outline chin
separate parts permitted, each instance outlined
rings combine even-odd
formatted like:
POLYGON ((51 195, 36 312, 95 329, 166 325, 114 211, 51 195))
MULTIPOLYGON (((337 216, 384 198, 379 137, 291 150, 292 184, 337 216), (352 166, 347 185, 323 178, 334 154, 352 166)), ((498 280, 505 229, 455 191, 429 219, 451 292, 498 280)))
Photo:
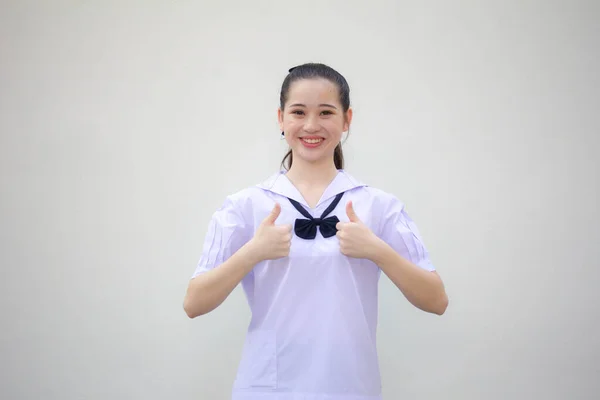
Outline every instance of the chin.
POLYGON ((307 154, 304 150, 303 152, 304 148, 294 154, 294 159, 300 159, 308 163, 320 163, 326 160, 333 158, 333 154, 319 152, 319 154, 307 154))

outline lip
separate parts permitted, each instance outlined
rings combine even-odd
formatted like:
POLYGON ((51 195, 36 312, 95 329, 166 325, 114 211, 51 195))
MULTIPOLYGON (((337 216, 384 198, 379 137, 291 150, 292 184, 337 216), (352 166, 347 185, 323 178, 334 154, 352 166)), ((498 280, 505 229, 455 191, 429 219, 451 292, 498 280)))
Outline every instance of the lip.
POLYGON ((325 140, 326 139, 318 136, 303 136, 305 137, 300 137, 299 139, 303 146, 307 148, 315 148, 321 146, 325 140), (321 139, 321 141, 317 143, 308 143, 303 140, 304 139, 321 139))

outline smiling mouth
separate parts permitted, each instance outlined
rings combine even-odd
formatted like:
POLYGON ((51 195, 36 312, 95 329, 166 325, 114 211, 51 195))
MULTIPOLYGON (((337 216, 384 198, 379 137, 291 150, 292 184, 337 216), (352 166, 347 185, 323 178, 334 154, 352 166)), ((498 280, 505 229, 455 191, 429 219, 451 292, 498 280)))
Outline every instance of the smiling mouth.
POLYGON ((325 139, 321 138, 301 138, 302 141, 309 144, 317 144, 323 141, 325 139))

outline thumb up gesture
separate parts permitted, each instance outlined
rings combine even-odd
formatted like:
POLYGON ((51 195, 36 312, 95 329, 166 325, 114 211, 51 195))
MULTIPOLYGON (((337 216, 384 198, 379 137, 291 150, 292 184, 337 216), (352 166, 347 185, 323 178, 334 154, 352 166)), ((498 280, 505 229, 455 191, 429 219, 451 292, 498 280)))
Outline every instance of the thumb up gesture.
POLYGON ((251 241, 253 251, 258 261, 281 258, 289 255, 291 245, 292 233, 292 224, 282 225, 276 225, 276 221, 280 214, 281 210, 281 206, 276 203, 270 214, 263 220, 256 231, 254 236, 251 241))
POLYGON ((372 259, 377 250, 379 239, 358 217, 353 207, 352 201, 349 201, 346 206, 346 213, 350 222, 339 222, 336 226, 338 230, 337 235, 340 246, 340 250, 344 255, 355 258, 363 258, 372 259))

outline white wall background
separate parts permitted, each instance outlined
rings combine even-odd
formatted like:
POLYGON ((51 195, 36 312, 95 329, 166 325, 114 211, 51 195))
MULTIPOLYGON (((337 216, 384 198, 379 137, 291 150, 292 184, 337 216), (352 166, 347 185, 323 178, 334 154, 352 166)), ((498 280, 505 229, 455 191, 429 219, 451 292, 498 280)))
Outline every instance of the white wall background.
POLYGON ((279 87, 289 67, 308 61, 323 61, 340 70, 350 82, 356 117, 345 149, 350 173, 401 198, 418 224, 447 287, 452 303, 443 318, 425 314, 410 306, 386 278, 382 280, 379 340, 385 399, 596 399, 600 394, 599 222, 600 150, 600 4, 595 1, 267 1, 2 1, 0 9, 0 98, 1 268, 0 399, 228 399, 250 313, 239 288, 217 311, 193 321, 182 310, 184 291, 197 261, 210 215, 228 193, 258 182, 277 170, 285 149, 275 122, 279 87))

